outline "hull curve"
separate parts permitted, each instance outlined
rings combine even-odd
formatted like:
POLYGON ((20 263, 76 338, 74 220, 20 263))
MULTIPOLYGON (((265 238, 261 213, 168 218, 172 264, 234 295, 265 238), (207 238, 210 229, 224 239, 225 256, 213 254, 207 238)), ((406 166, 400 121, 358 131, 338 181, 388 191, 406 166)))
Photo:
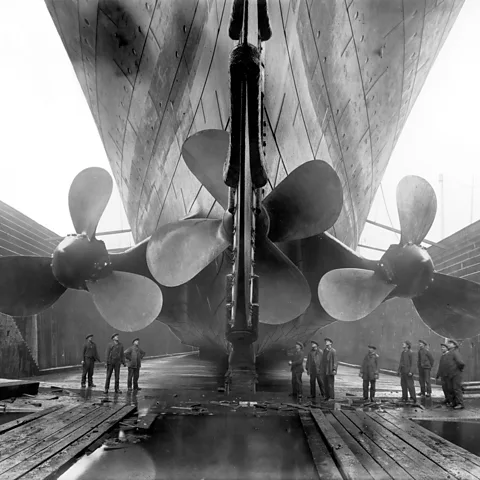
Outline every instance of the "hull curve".
MULTIPOLYGON (((340 176, 345 202, 340 216, 329 234, 354 249, 396 142, 433 63, 465 0, 353 0, 345 1, 312 0, 270 0, 269 7, 273 38, 264 44, 265 80, 264 117, 266 124, 266 156, 269 178, 266 194, 292 170, 306 161, 318 158, 329 163, 340 176)), ((136 242, 149 237, 157 227, 193 213, 216 218, 224 212, 186 167, 181 155, 181 147, 189 136, 203 129, 229 129, 228 57, 234 45, 227 35, 232 0, 46 0, 47 6, 68 53, 100 133, 136 242)), ((185 286, 164 290, 165 308, 160 317, 185 344, 226 351, 224 298, 226 274, 230 272, 228 251, 185 286)), ((318 236, 282 248, 305 274, 312 291, 312 304, 304 315, 282 326, 260 325, 257 353, 287 346, 297 340, 307 340, 320 328, 335 321, 324 312, 315 296, 318 279, 329 269, 328 252, 334 247, 328 236, 318 236)))

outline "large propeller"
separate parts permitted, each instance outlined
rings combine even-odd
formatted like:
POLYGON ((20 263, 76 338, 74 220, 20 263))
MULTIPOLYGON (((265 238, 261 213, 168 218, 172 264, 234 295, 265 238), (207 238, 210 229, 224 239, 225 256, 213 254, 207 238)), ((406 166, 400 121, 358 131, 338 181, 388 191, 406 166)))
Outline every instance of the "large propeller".
POLYGON ((470 338, 480 333, 480 323, 476 320, 480 303, 480 285, 463 279, 442 274, 435 272, 433 262, 425 249, 420 246, 431 227, 435 217, 437 206, 436 196, 433 189, 427 181, 417 176, 407 176, 401 180, 397 188, 397 205, 401 229, 401 239, 399 245, 391 245, 377 264, 370 270, 347 268, 333 270, 325 274, 320 281, 318 288, 319 299, 326 312, 335 319, 343 321, 353 321, 361 319, 376 309, 381 303, 390 298, 399 297, 411 298, 421 318, 432 330, 441 335, 463 338, 470 338))
MULTIPOLYGON (((287 322, 300 315, 308 308, 311 298, 308 284, 300 271, 272 242, 285 242, 309 237, 326 231, 335 223, 342 209, 343 200, 341 183, 335 171, 324 161, 310 161, 300 166, 284 179, 263 201, 260 219, 261 226, 257 226, 257 250, 255 259, 260 278, 260 322, 275 324, 287 322)), ((155 279, 162 285, 177 286, 191 279, 208 265, 232 244, 232 217, 226 211, 223 219, 206 219, 186 220, 163 226, 151 237, 147 249, 147 263, 155 279)), ((197 133, 187 139, 182 149, 182 155, 189 169, 222 207, 226 209, 228 202, 228 190, 223 180, 223 166, 229 150, 229 134, 222 130, 206 130, 197 133)))
POLYGON ((116 256, 117 260, 114 265, 103 241, 94 238, 97 226, 112 193, 113 182, 108 172, 100 168, 94 167, 84 170, 75 177, 69 192, 69 207, 76 234, 67 236, 56 248, 51 258, 47 257, 30 257, 16 256, 0 258, 0 312, 14 316, 25 316, 38 313, 55 303, 67 288, 90 291, 98 309, 107 322, 118 331, 135 331, 147 327, 159 314, 162 307, 162 293, 159 286, 152 280, 146 276, 124 271, 121 264, 122 253, 116 256))

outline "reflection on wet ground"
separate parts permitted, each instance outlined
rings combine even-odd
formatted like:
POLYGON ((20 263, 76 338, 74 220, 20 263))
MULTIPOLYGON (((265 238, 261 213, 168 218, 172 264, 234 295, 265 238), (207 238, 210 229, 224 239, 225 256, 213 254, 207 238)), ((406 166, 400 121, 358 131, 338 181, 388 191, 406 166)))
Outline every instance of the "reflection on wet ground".
MULTIPOLYGON (((223 386, 224 371, 218 369, 214 363, 201 359, 196 355, 187 355, 146 360, 142 365, 140 377, 140 385, 144 389, 138 394, 140 396, 155 389, 155 393, 161 392, 170 394, 177 393, 180 401, 185 395, 185 390, 188 390, 187 396, 203 393, 217 392, 217 387, 223 386)), ((102 395, 105 379, 105 369, 99 366, 95 368, 94 381, 96 388, 80 390, 81 369, 74 370, 35 377, 40 383, 41 388, 55 385, 80 393, 88 399, 102 395)), ((261 394, 271 395, 282 394, 287 395, 291 388, 290 371, 287 356, 285 362, 279 364, 274 368, 259 372, 259 382, 256 390, 261 394)), ((343 397, 348 393, 361 395, 362 389, 362 382, 358 375, 358 369, 340 364, 338 374, 335 380, 335 390, 339 397, 343 397)), ((400 380, 397 376, 381 375, 377 383, 378 396, 384 398, 401 398, 400 380)), ((120 377, 120 386, 124 393, 118 397, 125 398, 127 370, 122 367, 120 377)), ((432 385, 432 395, 434 399, 444 397, 440 386, 432 385)), ((309 394, 309 377, 304 373, 303 378, 304 399, 309 394)))
POLYGON ((9 413, 1 413, 0 416, 0 425, 16 420, 28 414, 29 413, 19 412, 13 412, 9 413))
MULTIPOLYGON (((53 385, 72 393, 67 398, 73 401, 126 403, 136 405, 138 418, 150 414, 159 415, 151 431, 141 431, 123 426, 110 433, 103 446, 82 458, 59 478, 63 480, 130 479, 245 479, 303 479, 316 478, 312 459, 296 409, 285 411, 281 405, 287 403, 296 403, 288 394, 291 388, 288 362, 260 375, 257 393, 239 392, 223 393, 223 377, 214 364, 192 355, 147 360, 142 367, 140 378, 141 391, 132 393, 125 392, 126 370, 121 371, 121 394, 103 395, 104 369, 97 368, 94 378, 97 388, 79 389, 81 370, 57 373, 39 378, 41 390, 49 391, 53 385), (244 407, 245 401, 255 401, 262 405, 244 407)), ((398 405, 391 401, 400 398, 400 380, 396 377, 382 375, 378 387, 378 395, 383 401, 373 406, 363 406, 361 380, 358 376, 358 369, 341 365, 335 381, 336 401, 322 406, 330 409, 361 410, 401 409, 410 416, 450 416, 457 419, 467 415, 480 415, 480 405, 469 399, 466 409, 459 412, 448 410, 439 404, 443 395, 439 386, 434 386, 432 399, 422 399, 422 406, 398 405)), ((446 427, 439 434, 473 452, 472 433, 455 435, 471 439, 469 445, 457 443, 448 430, 454 427, 446 427)), ((304 406, 308 406, 309 378, 304 376, 304 406)))
POLYGON ((478 456, 480 456, 480 442, 477 441, 480 434, 480 423, 464 421, 460 422, 432 420, 417 420, 416 422, 420 425, 445 439, 465 449, 478 456))
POLYGON ((103 447, 88 457, 85 457, 60 478, 64 480, 123 479, 138 478, 145 479, 194 480, 203 479, 279 479, 288 480, 317 478, 303 430, 297 415, 279 415, 255 416, 250 413, 230 413, 204 417, 194 416, 159 417, 149 438, 139 444, 127 445, 123 448, 107 450, 103 447))

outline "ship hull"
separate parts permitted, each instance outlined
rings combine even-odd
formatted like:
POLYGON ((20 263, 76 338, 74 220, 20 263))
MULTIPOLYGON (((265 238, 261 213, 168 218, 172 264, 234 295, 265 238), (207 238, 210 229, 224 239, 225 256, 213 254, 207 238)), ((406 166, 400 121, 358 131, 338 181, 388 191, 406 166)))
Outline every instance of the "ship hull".
MULTIPOLYGON (((314 158, 326 161, 335 169, 342 183, 344 198, 342 213, 329 233, 350 247, 355 248, 394 147, 428 73, 461 8, 463 0, 397 0, 301 1, 273 0, 268 2, 273 38, 264 44, 265 89, 264 106, 266 157, 269 179, 266 194, 299 165, 314 158)), ((187 169, 180 152, 187 137, 203 129, 229 129, 230 118, 228 79, 229 55, 235 43, 227 35, 232 0, 146 0, 45 0, 68 53, 100 133, 136 242, 147 238, 160 226, 191 214, 219 219, 223 210, 187 169)), ((164 290, 166 305, 160 317, 184 343, 208 350, 226 351, 225 328, 225 275, 231 271, 228 251, 185 286, 164 290)), ((321 236, 281 247, 303 271, 311 286, 312 302, 305 314, 281 326, 261 325, 256 346, 256 354, 290 345, 296 340, 307 340, 320 328, 333 321, 318 304, 316 286, 321 275, 339 264, 328 260, 329 239, 321 236)))

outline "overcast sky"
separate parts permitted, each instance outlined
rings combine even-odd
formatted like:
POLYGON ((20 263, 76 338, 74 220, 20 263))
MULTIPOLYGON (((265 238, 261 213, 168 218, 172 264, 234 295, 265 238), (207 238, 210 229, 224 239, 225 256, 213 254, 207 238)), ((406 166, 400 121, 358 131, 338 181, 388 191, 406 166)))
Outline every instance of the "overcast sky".
MULTIPOLYGON (((4 1, 0 3, 0 26, 5 42, 2 57, 3 70, 0 76, 2 153, 0 184, 0 199, 62 236, 73 232, 67 200, 69 186, 76 174, 88 166, 99 166, 111 171, 96 127, 70 62, 44 3, 40 0, 4 1)), ((478 30, 480 23, 480 0, 467 0, 443 48, 407 121, 388 166, 383 182, 386 207, 379 189, 369 219, 398 227, 394 189, 402 177, 411 174, 423 176, 431 183, 437 193, 439 212, 428 238, 435 241, 442 238, 441 223, 443 202, 444 236, 448 235, 480 218, 480 137, 478 113, 480 109, 480 37, 478 30), (444 176, 444 202, 440 199, 439 174, 444 176)), ((100 223, 98 231, 128 228, 128 222, 115 185, 111 201, 100 223)), ((384 248, 398 241, 398 236, 367 225, 361 243, 384 248)), ((132 237, 128 234, 105 238, 109 247, 128 245, 132 237)), ((361 254, 377 259, 380 254, 361 248, 361 254)))

